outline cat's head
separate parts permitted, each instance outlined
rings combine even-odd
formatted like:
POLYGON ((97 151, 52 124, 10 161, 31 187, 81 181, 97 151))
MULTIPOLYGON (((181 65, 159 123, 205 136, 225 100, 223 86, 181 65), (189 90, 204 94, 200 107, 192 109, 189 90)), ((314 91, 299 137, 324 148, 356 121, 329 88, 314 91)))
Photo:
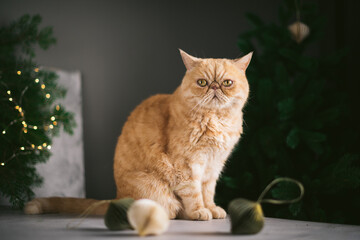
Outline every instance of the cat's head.
POLYGON ((249 95, 249 86, 245 74, 245 72, 250 62, 252 56, 252 52, 238 59, 224 59, 196 58, 180 50, 180 53, 187 70, 180 87, 182 93, 183 99, 195 108, 214 109, 219 109, 229 107, 235 104, 239 104, 244 105, 249 95))

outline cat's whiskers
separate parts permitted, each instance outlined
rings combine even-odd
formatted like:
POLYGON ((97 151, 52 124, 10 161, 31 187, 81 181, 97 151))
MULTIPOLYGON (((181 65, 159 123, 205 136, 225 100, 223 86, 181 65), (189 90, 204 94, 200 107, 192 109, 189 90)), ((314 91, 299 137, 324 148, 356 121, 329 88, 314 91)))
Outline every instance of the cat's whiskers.
POLYGON ((212 98, 208 100, 210 104, 211 101, 215 101, 216 102, 212 102, 218 107, 219 107, 224 104, 228 103, 231 100, 222 92, 220 91, 222 90, 218 90, 216 93, 214 92, 211 93, 212 97, 212 98), (216 99, 213 98, 216 97, 216 99))
POLYGON ((197 110, 192 114, 195 115, 196 115, 199 110, 203 104, 209 101, 209 99, 211 99, 213 97, 211 93, 207 93, 204 97, 200 99, 200 101, 195 105, 196 106, 192 108, 189 113, 190 113, 194 110, 197 110))
POLYGON ((230 99, 224 94, 220 92, 217 96, 219 100, 223 101, 223 103, 225 103, 229 102, 230 99))
POLYGON ((194 114, 195 116, 199 110, 200 110, 202 105, 205 103, 207 103, 210 98, 211 100, 212 95, 211 97, 211 94, 206 94, 208 95, 204 95, 206 96, 204 97, 202 102, 196 110, 194 114))
POLYGON ((190 114, 195 108, 200 107, 200 104, 203 104, 204 100, 204 97, 201 99, 200 100, 189 112, 190 114))
POLYGON ((189 112, 190 113, 191 112, 203 102, 203 98, 201 99, 200 100, 189 112))

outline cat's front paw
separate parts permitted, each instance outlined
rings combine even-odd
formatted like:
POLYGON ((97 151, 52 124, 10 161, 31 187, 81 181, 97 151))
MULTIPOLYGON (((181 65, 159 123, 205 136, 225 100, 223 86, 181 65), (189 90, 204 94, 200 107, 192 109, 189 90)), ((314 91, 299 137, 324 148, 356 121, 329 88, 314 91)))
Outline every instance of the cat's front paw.
POLYGON ((226 212, 223 208, 216 206, 212 208, 209 208, 209 209, 211 212, 214 219, 222 219, 226 218, 227 213, 226 212))
POLYGON ((197 220, 204 221, 211 220, 212 218, 212 214, 210 210, 206 208, 202 208, 200 209, 187 214, 189 218, 189 219, 193 220, 197 220))

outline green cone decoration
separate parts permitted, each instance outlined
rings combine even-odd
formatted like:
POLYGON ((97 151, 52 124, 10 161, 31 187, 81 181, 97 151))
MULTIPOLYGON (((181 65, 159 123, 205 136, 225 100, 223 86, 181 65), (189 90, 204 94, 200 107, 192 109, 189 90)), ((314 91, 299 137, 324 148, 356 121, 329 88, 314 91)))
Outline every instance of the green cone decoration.
POLYGON ((109 207, 105 215, 104 220, 106 227, 110 230, 119 230, 132 229, 127 217, 127 212, 130 207, 133 203, 135 199, 129 198, 122 198, 124 199, 114 200, 110 202, 109 207))
POLYGON ((260 204, 256 202, 250 201, 246 199, 239 198, 231 201, 228 207, 228 212, 230 216, 231 222, 231 230, 232 234, 255 234, 259 232, 263 228, 264 224, 264 217, 262 209, 260 204))
POLYGON ((282 177, 274 180, 264 189, 259 198, 256 202, 241 198, 236 199, 230 202, 228 208, 228 212, 230 216, 231 224, 231 234, 255 234, 261 231, 264 225, 264 217, 261 205, 261 203, 282 204, 286 204, 293 203, 297 202, 301 200, 304 194, 304 188, 302 184, 298 181, 290 178, 282 177), (264 197, 269 190, 275 185, 280 182, 291 182, 297 185, 300 189, 300 193, 298 197, 294 199, 283 200, 275 199, 264 199, 264 197))

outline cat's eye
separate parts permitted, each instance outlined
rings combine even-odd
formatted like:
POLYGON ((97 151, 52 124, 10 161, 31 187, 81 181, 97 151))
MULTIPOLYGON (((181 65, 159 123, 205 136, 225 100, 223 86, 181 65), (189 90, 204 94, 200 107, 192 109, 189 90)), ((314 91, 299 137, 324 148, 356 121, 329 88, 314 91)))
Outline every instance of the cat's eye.
POLYGON ((224 85, 222 86, 228 87, 232 85, 233 83, 233 81, 231 80, 224 80, 222 84, 224 85))
POLYGON ((199 79, 198 81, 197 79, 197 84, 202 87, 204 87, 208 84, 206 80, 204 79, 199 79))

